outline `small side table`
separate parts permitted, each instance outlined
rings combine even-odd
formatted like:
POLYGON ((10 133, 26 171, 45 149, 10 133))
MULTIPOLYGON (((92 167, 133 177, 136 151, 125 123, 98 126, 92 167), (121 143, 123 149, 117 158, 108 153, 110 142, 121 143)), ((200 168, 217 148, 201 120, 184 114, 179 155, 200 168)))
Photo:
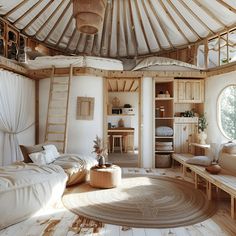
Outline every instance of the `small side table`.
POLYGON ((121 181, 121 169, 120 167, 115 165, 110 165, 112 166, 108 166, 105 168, 100 168, 96 166, 91 168, 90 171, 90 184, 92 187, 99 188, 111 188, 115 187, 119 185, 121 181))

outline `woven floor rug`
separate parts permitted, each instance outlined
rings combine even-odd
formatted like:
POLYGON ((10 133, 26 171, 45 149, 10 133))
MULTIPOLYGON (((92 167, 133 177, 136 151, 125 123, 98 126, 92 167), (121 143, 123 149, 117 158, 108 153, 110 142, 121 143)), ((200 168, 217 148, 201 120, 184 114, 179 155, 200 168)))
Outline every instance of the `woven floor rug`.
POLYGON ((68 190, 63 197, 63 202, 66 208, 77 214, 79 214, 94 220, 98 220, 105 223, 141 228, 165 228, 191 225, 205 220, 213 215, 216 210, 212 203, 208 201, 205 195, 202 191, 195 189, 192 184, 182 180, 166 177, 141 177, 128 177, 122 179, 122 183, 119 187, 111 189, 98 189, 92 188, 88 182, 68 190))

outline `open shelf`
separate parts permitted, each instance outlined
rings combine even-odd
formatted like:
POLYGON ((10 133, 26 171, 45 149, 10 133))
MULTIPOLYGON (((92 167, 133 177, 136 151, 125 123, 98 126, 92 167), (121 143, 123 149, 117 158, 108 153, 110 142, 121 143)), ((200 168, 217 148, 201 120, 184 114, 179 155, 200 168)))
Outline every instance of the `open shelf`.
POLYGON ((155 150, 155 153, 173 153, 175 151, 173 150, 155 150))
POLYGON ((171 136, 155 136, 155 138, 162 139, 173 139, 175 137, 171 136))
POLYGON ((166 97, 160 98, 162 97, 156 97, 155 100, 158 101, 165 101, 172 100, 175 98, 171 97, 166 97))
POLYGON ((109 114, 111 115, 107 115, 110 116, 135 116, 135 114, 109 114))
POLYGON ((154 119, 163 120, 167 120, 165 119, 173 120, 175 118, 173 117, 157 117, 154 119))

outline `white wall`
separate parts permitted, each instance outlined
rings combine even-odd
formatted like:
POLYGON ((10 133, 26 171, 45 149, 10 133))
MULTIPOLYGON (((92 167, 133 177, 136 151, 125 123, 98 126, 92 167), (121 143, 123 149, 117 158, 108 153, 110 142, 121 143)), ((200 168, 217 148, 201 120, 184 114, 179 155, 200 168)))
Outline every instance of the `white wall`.
POLYGON ((142 102, 143 112, 142 110, 143 123, 141 127, 142 127, 142 140, 143 144, 142 151, 142 166, 146 168, 148 168, 152 167, 153 157, 153 93, 152 95, 153 89, 153 82, 152 78, 143 78, 142 86, 143 90, 142 102))
MULTIPOLYGON (((93 145, 93 141, 96 135, 103 137, 103 78, 99 77, 91 76, 77 76, 72 78, 71 85, 69 112, 68 142, 68 147, 67 151, 70 153, 78 153, 87 155, 91 155, 93 145), (95 97, 94 112, 94 120, 76 120, 76 111, 77 97, 80 96, 95 97)), ((40 81, 39 91, 40 101, 39 105, 40 111, 40 142, 43 142, 44 140, 46 117, 48 102, 49 89, 50 85, 49 79, 45 79, 40 81)))
POLYGON ((205 84, 205 110, 207 118, 208 125, 207 129, 208 139, 207 137, 207 142, 212 143, 220 143, 228 141, 229 140, 225 137, 224 137, 219 128, 217 124, 217 104, 218 96, 219 96, 222 89, 231 84, 236 84, 236 72, 232 72, 230 73, 224 74, 207 78, 205 84))
POLYGON ((120 102, 120 107, 123 107, 125 103, 126 104, 129 104, 135 109, 134 116, 122 116, 124 117, 118 116, 108 116, 108 122, 111 122, 112 125, 118 125, 118 121, 122 118, 124 121, 125 128, 126 127, 131 127, 135 129, 134 138, 134 148, 137 148, 138 146, 138 117, 139 111, 138 107, 139 97, 138 99, 139 93, 137 92, 109 92, 108 96, 108 100, 109 104, 112 104, 112 100, 116 97, 119 98, 120 102))
MULTIPOLYGON (((17 135, 18 140, 19 144, 27 145, 31 145, 35 144, 35 124, 28 129, 17 135)), ((33 99, 30 101, 28 101, 32 103, 30 104, 28 105, 32 107, 32 111, 28 114, 29 118, 29 120, 35 120, 35 89, 31 92, 33 92, 33 99)), ((0 133, 0 167, 3 163, 3 150, 4 138, 4 134, 1 130, 0 133)), ((31 82, 33 82, 29 79, 25 78, 22 77, 22 80, 28 80, 31 82)), ((21 75, 17 75, 18 79, 20 76, 21 75)), ((8 72, 11 74, 12 74, 12 72, 8 72)))

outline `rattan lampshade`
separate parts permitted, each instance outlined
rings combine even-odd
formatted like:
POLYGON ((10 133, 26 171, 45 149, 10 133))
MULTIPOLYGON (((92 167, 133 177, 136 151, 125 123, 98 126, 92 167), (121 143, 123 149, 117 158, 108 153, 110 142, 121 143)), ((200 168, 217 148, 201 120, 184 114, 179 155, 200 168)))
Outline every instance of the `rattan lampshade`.
POLYGON ((104 16, 106 5, 107 0, 74 0, 73 3, 73 10, 74 16, 76 20, 76 26, 78 30, 82 33, 91 34, 95 34, 101 29, 103 24, 104 16))

